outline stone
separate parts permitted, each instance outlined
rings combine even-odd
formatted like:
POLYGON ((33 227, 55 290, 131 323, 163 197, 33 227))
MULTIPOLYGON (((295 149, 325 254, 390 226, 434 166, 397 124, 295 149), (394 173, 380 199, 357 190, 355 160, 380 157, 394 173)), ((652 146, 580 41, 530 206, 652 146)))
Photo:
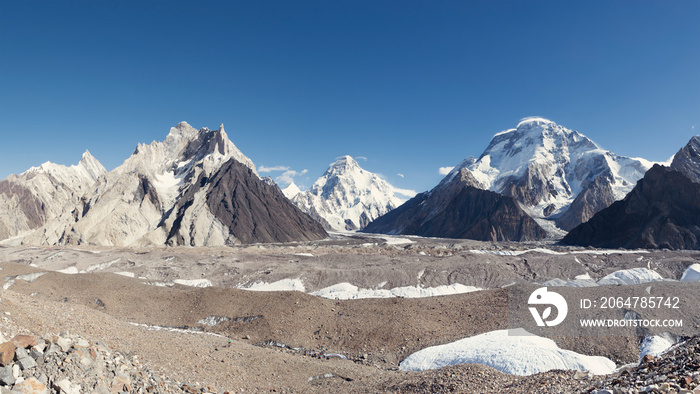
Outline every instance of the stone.
POLYGON ((86 356, 87 357, 82 357, 80 360, 80 364, 87 368, 91 367, 92 366, 94 362, 91 358, 86 356))
POLYGON ((16 347, 12 342, 6 342, 0 345, 0 365, 5 366, 9 365, 14 360, 16 347))
POLYGON ((111 386, 112 390, 123 391, 131 391, 131 379, 126 375, 121 373, 116 375, 112 381, 111 386))
POLYGON ((13 390, 21 394, 49 394, 50 392, 46 385, 42 383, 35 378, 31 378, 27 379, 20 383, 16 384, 13 388, 13 390))
POLYGON ((655 359, 654 355, 648 354, 642 358, 642 362, 646 364, 646 363, 650 363, 654 361, 655 359))
POLYGON ((57 344, 60 348, 63 353, 67 352, 71 348, 72 342, 68 339, 62 337, 58 337, 56 341, 56 346, 57 344))
POLYGON ((13 342, 17 348, 25 348, 35 346, 38 344, 36 337, 29 335, 15 335, 11 340, 12 344, 13 342))
POLYGON ((587 371, 576 371, 573 377, 573 379, 578 380, 588 379, 594 375, 591 372, 587 371))
POLYGON ((86 348, 88 348, 90 345, 88 341, 84 339, 80 338, 80 340, 79 338, 75 344, 75 347, 86 348))
POLYGON ((81 394, 81 387, 82 386, 71 383, 69 379, 65 378, 58 382, 56 385, 60 391, 61 394, 81 394))
POLYGON ((8 366, 0 368, 0 384, 7 386, 12 386, 15 382, 15 378, 13 374, 12 367, 8 366))
POLYGON ((29 352, 27 352, 25 348, 19 347, 17 347, 15 351, 15 358, 18 360, 24 358, 31 357, 29 356, 29 352))
POLYGON ((43 357, 44 353, 40 351, 39 351, 34 347, 30 349, 29 356, 36 360, 40 358, 41 357, 43 357))
POLYGON ((39 351, 43 353, 47 347, 47 345, 46 341, 42 339, 38 339, 37 342, 37 344, 31 347, 33 348, 30 349, 34 350, 39 351))
POLYGON ((13 377, 16 379, 20 378, 22 375, 20 366, 16 364, 15 363, 12 367, 13 377))
POLYGON ((26 358, 19 359, 17 363, 23 371, 24 370, 25 370, 37 367, 37 363, 36 362, 33 358, 29 357, 24 357, 26 358))
POLYGON ((49 344, 45 352, 45 356, 46 355, 57 353, 61 351, 61 350, 60 346, 54 343, 49 343, 49 344))

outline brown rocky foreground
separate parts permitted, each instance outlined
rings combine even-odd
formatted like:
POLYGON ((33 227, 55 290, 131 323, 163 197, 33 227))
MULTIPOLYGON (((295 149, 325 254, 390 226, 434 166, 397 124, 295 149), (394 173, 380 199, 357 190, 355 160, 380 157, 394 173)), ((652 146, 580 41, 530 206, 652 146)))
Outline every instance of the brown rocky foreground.
MULTIPOLYGON (((423 348, 506 327, 507 292, 499 287, 473 293, 417 299, 396 298, 334 301, 298 292, 253 292, 231 288, 230 283, 251 282, 267 277, 312 277, 310 291, 351 278, 340 271, 352 272, 359 281, 393 281, 397 285, 414 284, 420 269, 433 268, 433 273, 421 279, 439 284, 443 270, 462 273, 483 271, 481 276, 472 275, 474 280, 484 283, 510 280, 512 276, 555 277, 547 272, 567 272, 580 263, 596 266, 600 275, 635 263, 656 264, 657 270, 674 276, 697 257, 686 254, 595 255, 561 256, 535 255, 506 256, 486 255, 478 259, 457 249, 416 245, 401 248, 377 245, 339 248, 302 246, 292 249, 160 249, 148 250, 0 249, 1 265, 3 278, 73 267, 80 270, 121 259, 108 267, 74 275, 50 272, 29 280, 17 279, 0 294, 0 331, 8 340, 18 334, 30 334, 48 345, 58 337, 75 342, 83 340, 106 360, 121 358, 132 391, 174 392, 192 390, 207 392, 437 392, 579 392, 610 385, 610 378, 583 376, 572 371, 552 371, 527 377, 511 376, 481 365, 462 365, 418 373, 398 372, 398 363, 409 354, 423 348), (168 287, 150 285, 154 280, 191 279, 197 277, 211 279, 218 287, 198 288, 176 285, 168 287), (111 273, 129 270, 136 279, 111 273), (560 267, 549 266, 560 256, 560 267)), ((575 336, 554 338, 559 346, 582 353, 609 357, 619 365, 637 361, 638 337, 632 336, 590 339, 575 336)), ((47 363, 22 371, 24 379, 33 377, 53 391, 64 378, 87 393, 100 388, 97 356, 89 368, 55 368, 47 363)), ((81 364, 82 356, 66 363, 77 352, 69 349, 56 357, 64 366, 81 364)), ((105 389, 109 389, 117 374, 106 364, 101 370, 105 389)), ((690 324, 697 324, 698 310, 691 311, 690 324)), ((687 372, 692 384, 698 365, 687 372)))

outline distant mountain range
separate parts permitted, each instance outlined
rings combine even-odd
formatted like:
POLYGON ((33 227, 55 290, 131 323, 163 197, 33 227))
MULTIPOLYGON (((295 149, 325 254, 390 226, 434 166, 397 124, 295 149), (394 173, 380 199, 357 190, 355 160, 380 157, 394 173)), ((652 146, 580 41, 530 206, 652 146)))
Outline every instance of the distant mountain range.
POLYGON ((451 170, 433 190, 418 194, 397 188, 362 167, 350 155, 338 158, 309 190, 301 191, 293 182, 282 191, 271 178, 260 178, 252 161, 232 143, 223 128, 198 130, 183 122, 172 128, 164 141, 139 145, 121 166, 108 172, 87 150, 78 164, 70 167, 47 163, 0 181, 0 240, 5 244, 61 245, 68 244, 89 244, 119 246, 176 245, 199 246, 231 245, 245 243, 306 241, 324 238, 327 230, 416 235, 494 241, 535 241, 547 238, 558 239, 571 229, 564 243, 605 247, 637 247, 700 248, 700 224, 694 215, 700 198, 694 194, 700 182, 700 137, 695 137, 675 155, 669 169, 640 158, 627 158, 602 149, 584 135, 542 118, 525 118, 514 128, 496 134, 479 158, 469 157, 451 170))
POLYGON ((324 174, 314 182, 313 186, 308 191, 302 191, 293 183, 286 187, 283 191, 300 209, 322 223, 327 230, 335 230, 339 231, 363 229, 372 221, 397 207, 406 201, 406 197, 412 197, 414 193, 396 188, 375 174, 365 170, 350 156, 343 156, 332 163, 324 174))
MULTIPOLYGON (((131 156, 120 166, 108 173, 98 164, 91 164, 96 169, 81 179, 82 183, 66 183, 62 177, 54 177, 50 185, 55 188, 66 189, 73 198, 65 202, 56 201, 56 214, 46 220, 33 222, 33 230, 24 237, 23 243, 52 245, 83 244, 119 246, 177 245, 198 246, 232 245, 242 243, 304 241, 325 238, 327 234, 319 223, 304 214, 284 197, 278 187, 269 185, 259 178, 254 165, 229 139, 222 126, 216 130, 203 129, 198 130, 183 122, 171 129, 165 140, 147 145, 139 144, 131 156)), ((38 204, 49 204, 45 193, 33 193, 38 204)), ((32 206, 24 207, 22 216, 33 216, 32 206)), ((60 169, 66 173, 74 167, 60 169)))
POLYGON ((597 212, 624 196, 654 163, 646 160, 624 157, 602 149, 584 135, 542 118, 525 118, 515 128, 495 134, 489 145, 478 159, 471 157, 452 169, 439 185, 372 223, 364 231, 393 234, 410 234, 441 237, 455 237, 497 241, 506 240, 517 241, 542 239, 547 236, 542 226, 551 229, 553 224, 566 231, 586 221, 597 212), (490 197, 477 191, 495 192, 499 197, 490 197), (475 189, 466 194, 465 188, 475 189), (536 220, 539 225, 532 222, 531 218, 536 220))
POLYGON ((107 171, 88 151, 86 151, 77 165, 68 167, 47 162, 38 167, 33 167, 20 175, 11 175, 0 182, 0 240, 15 237, 21 237, 65 214, 70 214, 72 207, 79 203, 84 194, 88 192, 97 179, 107 171))

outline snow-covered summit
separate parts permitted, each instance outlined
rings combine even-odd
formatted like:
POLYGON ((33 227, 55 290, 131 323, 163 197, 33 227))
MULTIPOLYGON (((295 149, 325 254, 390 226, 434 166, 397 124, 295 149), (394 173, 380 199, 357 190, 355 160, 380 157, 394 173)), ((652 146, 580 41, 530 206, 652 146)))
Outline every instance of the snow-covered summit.
POLYGON ((88 184, 96 181, 98 177, 106 172, 106 170, 99 161, 86 150, 82 155, 80 161, 75 165, 67 166, 50 162, 46 162, 36 167, 32 167, 17 177, 23 178, 32 178, 39 174, 44 174, 49 175, 64 183, 81 184, 88 184))
POLYGON ((310 190, 298 193, 291 199, 300 209, 318 220, 328 228, 338 230, 355 230, 364 228, 369 222, 402 204, 406 197, 412 197, 414 193, 410 191, 396 188, 375 174, 365 170, 350 156, 345 155, 333 162, 322 176, 316 180, 310 190))
POLYGON ((301 191, 297 185, 292 181, 288 186, 283 189, 282 190, 283 194, 289 199, 293 199, 296 195, 300 193, 301 191))
MULTIPOLYGON (((463 169, 468 170, 481 188, 513 197, 527 207, 531 215, 537 218, 555 218, 560 216, 569 208, 580 193, 588 188, 596 187, 596 195, 610 194, 602 205, 608 206, 612 201, 621 199, 633 188, 635 184, 654 163, 643 159, 620 156, 601 148, 586 136, 576 131, 568 129, 540 116, 521 119, 516 128, 495 134, 489 145, 477 160, 467 159, 451 171, 443 181, 445 184, 460 174, 463 169)), ((583 217, 576 220, 584 220, 596 213, 584 212, 583 217)))

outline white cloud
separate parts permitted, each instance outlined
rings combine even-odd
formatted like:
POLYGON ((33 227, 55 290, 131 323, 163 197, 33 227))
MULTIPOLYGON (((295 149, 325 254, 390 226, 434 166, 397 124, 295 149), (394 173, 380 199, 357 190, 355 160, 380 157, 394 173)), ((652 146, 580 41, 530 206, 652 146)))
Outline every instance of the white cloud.
POLYGON ((440 167, 438 171, 440 175, 445 175, 449 174, 449 172, 455 167, 440 167))
POLYGON ((300 172, 293 170, 289 169, 274 179, 279 183, 280 182, 288 184, 292 183, 295 177, 308 173, 308 169, 305 169, 300 172))
POLYGON ((357 160, 362 160, 366 162, 367 160, 368 162, 368 158, 364 156, 358 156, 354 158, 357 160))
POLYGON ((257 168, 258 172, 265 173, 271 172, 286 171, 290 170, 290 167, 286 166, 279 166, 267 167, 263 165, 262 165, 257 168))
POLYGON ((418 193, 415 191, 410 189, 406 189, 394 188, 393 190, 395 194, 398 194, 404 196, 408 198, 412 198, 418 193))
POLYGON ((396 175, 402 178, 406 177, 403 175, 405 174, 400 173, 399 173, 396 175))

